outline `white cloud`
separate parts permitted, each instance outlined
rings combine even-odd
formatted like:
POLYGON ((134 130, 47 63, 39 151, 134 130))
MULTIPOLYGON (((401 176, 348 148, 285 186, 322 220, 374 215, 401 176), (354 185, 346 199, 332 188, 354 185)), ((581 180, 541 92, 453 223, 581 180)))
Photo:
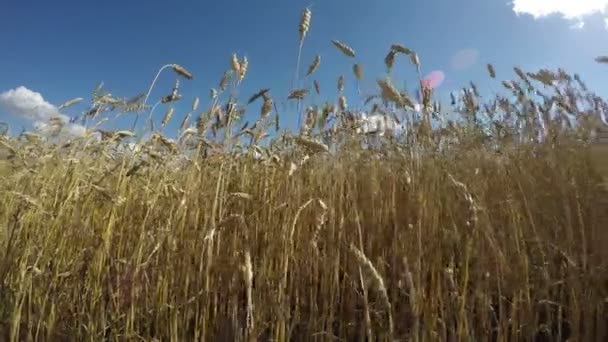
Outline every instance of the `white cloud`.
POLYGON ((58 120, 62 125, 60 133, 68 135, 77 136, 83 135, 86 131, 85 127, 77 124, 70 123, 68 116, 61 114, 57 107, 46 101, 40 93, 31 90, 21 85, 20 87, 0 93, 0 108, 12 115, 24 118, 33 123, 34 127, 43 133, 51 133, 54 129, 50 119, 58 120))
POLYGON ((530 15, 537 19, 553 15, 558 15, 568 20, 572 20, 576 21, 572 28, 580 29, 584 27, 583 19, 588 16, 595 14, 604 14, 608 13, 608 0, 513 0, 511 3, 514 12, 519 15, 524 14, 530 15))
POLYGON ((578 21, 576 22, 570 26, 571 29, 580 30, 582 30, 583 29, 585 25, 584 21, 578 21))
POLYGON ((357 134, 366 134, 375 133, 380 136, 384 136, 387 132, 391 132, 394 134, 398 134, 402 133, 405 129, 404 125, 399 123, 391 117, 383 115, 377 114, 369 115, 369 116, 365 113, 360 113, 360 117, 359 121, 360 125, 357 129, 357 134))

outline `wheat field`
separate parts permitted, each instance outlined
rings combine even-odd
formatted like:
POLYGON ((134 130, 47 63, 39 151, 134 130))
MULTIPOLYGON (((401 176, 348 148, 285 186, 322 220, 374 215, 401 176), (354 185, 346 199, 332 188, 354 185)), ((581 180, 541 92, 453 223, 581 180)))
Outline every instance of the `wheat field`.
MULTIPOLYGON (((67 139, 61 137, 62 122, 52 122, 58 129, 49 136, 34 132, 0 138, 0 341, 584 341, 608 340, 608 223, 607 150, 589 139, 607 103, 586 88, 581 79, 562 70, 525 72, 515 66, 513 79, 497 80, 504 92, 485 99, 469 84, 448 109, 433 99, 433 89, 423 87, 419 118, 414 120, 415 96, 395 87, 394 63, 410 63, 420 75, 421 57, 413 50, 395 42, 385 59, 388 74, 377 77, 378 93, 365 98, 369 112, 387 116, 400 113, 407 134, 356 135, 359 122, 343 92, 344 78, 336 75, 339 93, 335 103, 313 103, 308 96, 321 88, 313 78, 323 56, 315 57, 301 75, 301 54, 313 14, 305 8, 300 24, 295 78, 287 99, 297 103, 297 113, 279 113, 271 90, 263 88, 249 98, 236 100, 228 93, 247 77, 247 56, 231 55, 230 69, 222 73, 218 88, 194 100, 189 113, 177 113, 171 105, 193 76, 184 65, 163 65, 147 92, 133 100, 117 99, 98 86, 93 93, 93 106, 84 116, 90 129, 85 136, 67 139), (150 92, 161 72, 175 73, 177 82, 167 95, 150 107, 150 92), (132 115, 133 127, 110 132, 98 126, 111 115, 132 115), (280 118, 301 115, 303 128, 298 132, 280 131, 280 118), (174 140, 163 131, 172 119, 182 122, 174 140), (242 125, 244 111, 260 113, 254 125, 242 125), (447 112, 458 115, 458 120, 447 119, 447 112)), ((329 41, 344 57, 358 81, 367 77, 353 47, 336 40, 329 41)), ((495 67, 488 65, 489 78, 497 78, 495 67)))

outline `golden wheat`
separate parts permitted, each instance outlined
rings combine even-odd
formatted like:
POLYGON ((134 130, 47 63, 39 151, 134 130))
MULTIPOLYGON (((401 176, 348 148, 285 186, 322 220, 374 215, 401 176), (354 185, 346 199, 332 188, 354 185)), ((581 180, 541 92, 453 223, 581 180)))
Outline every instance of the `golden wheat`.
MULTIPOLYGON (((600 127, 596 116, 608 106, 600 97, 587 91, 576 74, 573 79, 562 70, 516 71, 521 80, 502 82, 507 92, 485 100, 473 82, 459 94, 450 93, 453 106, 446 124, 436 117, 432 128, 428 116, 442 111, 431 90, 421 83, 423 112, 417 119, 409 93, 397 89, 389 78, 378 80, 379 95, 361 96, 372 111, 400 124, 406 116, 411 134, 360 139, 347 129, 357 116, 347 110, 343 76, 338 77, 338 103, 307 104, 304 128, 297 133, 283 132, 268 140, 272 116, 278 133, 280 116, 268 88, 259 90, 242 106, 238 86, 247 68, 244 57, 238 72, 227 70, 218 91, 210 89, 211 105, 197 116, 196 127, 186 127, 191 115, 199 108, 198 97, 182 122, 175 141, 157 131, 136 139, 135 129, 110 131, 99 128, 109 120, 109 106, 119 112, 141 100, 141 95, 127 101, 95 88, 90 113, 100 116, 83 137, 63 141, 62 135, 24 133, 16 137, 0 135, 0 190, 0 243, 3 247, 0 274, 0 341, 135 339, 154 341, 353 340, 428 341, 513 340, 606 340, 608 329, 602 324, 585 325, 584 321, 604 322, 606 295, 602 275, 606 273, 606 191, 602 174, 590 163, 587 126, 600 127), (262 97, 260 118, 251 125, 242 118, 247 105, 262 97), (570 116, 576 129, 552 120, 552 112, 570 116), (538 127, 539 115, 547 128, 538 127), (547 87, 532 87, 531 80, 547 87), (543 132, 545 141, 535 140, 543 132)), ((396 54, 408 55, 420 73, 419 61, 412 50, 393 44, 389 73, 396 54)), ((169 125, 174 103, 181 96, 175 84, 161 126, 169 125)), ((289 98, 303 100, 309 90, 292 87, 289 98)), ((300 25, 302 42, 311 22, 304 11, 300 25)), ((58 115, 46 123, 58 128, 66 122, 58 115)), ((351 63, 358 86, 363 71, 351 63)), ((491 79, 496 77, 494 68, 487 64, 491 79)), ((312 81, 319 95, 319 82, 312 81)))

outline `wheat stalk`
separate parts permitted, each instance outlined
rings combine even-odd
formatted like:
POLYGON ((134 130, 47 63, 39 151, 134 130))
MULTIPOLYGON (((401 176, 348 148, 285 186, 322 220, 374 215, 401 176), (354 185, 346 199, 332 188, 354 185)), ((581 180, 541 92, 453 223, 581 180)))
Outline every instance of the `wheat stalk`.
POLYGON ((376 81, 380 87, 382 92, 381 95, 384 100, 394 102, 399 105, 402 105, 403 99, 399 92, 394 86, 388 77, 387 78, 376 81))
POLYGON ((309 30, 310 26, 311 19, 312 13, 310 9, 311 8, 305 8, 301 16, 299 26, 299 34, 300 34, 299 38, 300 42, 304 40, 309 30))
POLYGON ((247 307, 246 328, 248 334, 252 334, 254 329, 254 325, 253 312, 254 308, 253 303, 253 267, 250 252, 246 250, 245 255, 245 259, 243 268, 243 272, 245 281, 246 291, 247 307))
POLYGON ((339 97, 339 107, 341 111, 346 111, 347 107, 348 107, 347 102, 345 96, 344 97, 343 95, 339 97))
POLYGON ((308 90, 306 89, 295 89, 297 90, 293 90, 288 97, 288 99, 296 99, 300 100, 305 98, 304 97, 308 94, 308 90))
POLYGON ((522 69, 516 66, 516 67, 513 68, 516 73, 521 80, 525 81, 529 80, 528 79, 525 73, 524 73, 522 69))
POLYGON ((379 293, 384 306, 388 316, 389 334, 390 338, 392 338, 394 330, 392 314, 392 310, 386 287, 382 278, 379 273, 376 269, 373 264, 367 257, 364 253, 352 244, 350 246, 350 250, 353 254, 360 265, 364 272, 371 281, 374 289, 379 293))
POLYGON ((237 75, 239 75, 240 74, 241 66, 236 53, 233 53, 231 57, 231 70, 237 75))
POLYGON ((172 68, 174 72, 183 77, 189 80, 193 80, 194 78, 192 74, 187 69, 180 65, 176 64, 172 64, 172 68))
POLYGON ((355 51, 350 47, 344 43, 340 41, 336 40, 332 40, 333 45, 339 49, 343 54, 349 57, 354 58, 355 56, 355 51))
POLYGON ((266 94, 268 93, 270 89, 269 88, 266 88, 262 89, 250 97, 248 101, 248 104, 250 104, 256 101, 258 98, 263 97, 265 98, 266 94))
POLYGON ((420 62, 418 54, 415 52, 413 52, 410 56, 411 61, 418 69, 419 71, 420 67, 420 62))
POLYGON ((385 64, 387 68, 388 73, 390 73, 391 72, 394 65, 395 58, 396 54, 396 51, 394 50, 390 50, 386 56, 384 60, 385 64))
POLYGON ((248 58, 245 56, 244 55, 242 63, 240 65, 240 70, 238 82, 242 82, 245 77, 248 70, 248 58))
POLYGON ((409 55, 412 53, 412 50, 403 46, 403 45, 398 44, 395 44, 391 45, 391 50, 404 54, 409 55))
MULTIPOLYGON (((231 72, 232 71, 229 70, 225 71, 220 81, 219 86, 219 87, 222 92, 225 91, 229 84, 230 76, 231 76, 231 72)), ((217 91, 216 93, 216 97, 214 97, 214 100, 217 96, 217 91)))
POLYGON ((306 147, 312 151, 317 152, 325 153, 329 152, 329 147, 321 142, 318 141, 311 138, 301 137, 303 136, 300 136, 296 137, 296 142, 306 147))
POLYGON ((174 112, 174 108, 172 107, 170 107, 166 112, 162 120, 161 125, 162 127, 166 126, 172 117, 174 112))
POLYGON ((315 90, 318 96, 320 93, 320 85, 318 81, 316 80, 314 80, 313 83, 315 90))
POLYGON ((189 112, 184 118, 181 123, 180 126, 180 130, 184 130, 188 123, 191 118, 192 112, 189 112))
MULTIPOLYGON (((303 46, 304 40, 310 28, 312 12, 308 7, 303 10, 301 15, 300 22, 298 26, 299 36, 299 40, 297 58, 296 68, 295 75, 294 79, 292 83, 292 91, 296 86, 296 82, 298 82, 300 69, 301 57, 303 46)), ((298 127, 301 127, 300 102, 300 98, 297 105, 298 127)))
POLYGON ((79 97, 80 98, 75 98, 67 101, 60 105, 57 109, 60 110, 69 107, 82 101, 84 99, 79 97))
POLYGON ((319 66, 321 61, 320 55, 317 54, 308 69, 306 76, 308 76, 315 72, 319 66))
POLYGON ((267 96, 264 96, 264 101, 261 110, 261 118, 265 118, 269 115, 271 111, 273 106, 273 102, 271 98, 267 96))
POLYGON ((496 76, 496 74, 494 66, 491 64, 487 64, 487 69, 490 76, 490 77, 494 79, 496 76))
POLYGON ((608 56, 599 56, 595 58, 595 61, 598 63, 608 64, 608 56))
POLYGON ((363 70, 360 64, 354 64, 353 67, 353 72, 357 80, 359 80, 359 81, 363 79, 363 70))

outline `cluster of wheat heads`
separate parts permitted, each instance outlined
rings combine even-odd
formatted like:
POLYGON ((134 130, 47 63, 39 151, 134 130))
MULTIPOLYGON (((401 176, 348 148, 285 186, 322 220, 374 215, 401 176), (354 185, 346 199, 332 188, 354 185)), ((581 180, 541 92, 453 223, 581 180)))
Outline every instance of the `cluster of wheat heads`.
MULTIPOLYGON (((407 122, 409 135, 383 137, 380 149, 371 149, 355 131, 358 121, 342 91, 347 76, 337 76, 338 97, 335 103, 312 104, 307 94, 321 89, 310 77, 318 71, 322 56, 315 57, 307 71, 306 86, 290 89, 289 98, 306 104, 304 127, 299 133, 279 132, 279 116, 271 90, 264 87, 241 103, 231 92, 246 77, 247 57, 233 56, 216 89, 206 97, 195 98, 174 140, 162 133, 168 122, 178 116, 171 104, 181 99, 180 85, 194 77, 185 67, 173 63, 161 67, 147 93, 127 100, 114 97, 99 86, 94 90, 92 107, 82 118, 93 121, 86 136, 69 140, 52 139, 33 132, 0 138, 0 340, 322 340, 513 340, 603 340, 607 338, 608 291, 606 284, 608 271, 606 193, 588 155, 589 130, 607 105, 578 78, 562 70, 527 72, 515 67, 516 79, 501 82, 506 92, 484 100, 473 83, 454 96, 450 112, 460 118, 450 121, 430 90, 423 92, 420 118, 414 119, 414 96, 395 87, 391 68, 403 56, 421 72, 421 60, 413 50, 394 43, 386 57, 387 74, 377 80, 378 94, 364 98, 369 111, 407 122), (138 115, 146 112, 149 119, 138 132, 136 121, 130 130, 103 131, 101 124, 115 115, 138 115), (168 68, 177 76, 173 89, 149 108, 147 102, 160 73, 168 68), (253 124, 243 123, 242 116, 252 107, 260 116, 253 124), (166 107, 157 130, 153 108, 166 107)), ((330 43, 349 60, 356 58, 354 49, 336 39, 330 43)), ((299 26, 300 47, 310 27, 311 11, 307 9, 299 26)), ((363 65, 355 60, 351 68, 357 82, 363 79, 363 65)), ((488 65, 490 77, 495 78, 500 72, 488 65)), ((66 108, 80 100, 73 99, 61 107, 66 108)))

